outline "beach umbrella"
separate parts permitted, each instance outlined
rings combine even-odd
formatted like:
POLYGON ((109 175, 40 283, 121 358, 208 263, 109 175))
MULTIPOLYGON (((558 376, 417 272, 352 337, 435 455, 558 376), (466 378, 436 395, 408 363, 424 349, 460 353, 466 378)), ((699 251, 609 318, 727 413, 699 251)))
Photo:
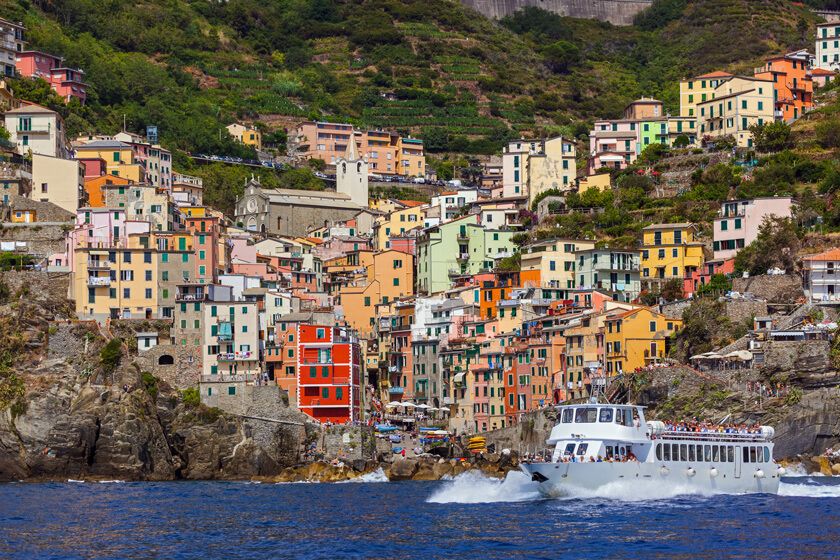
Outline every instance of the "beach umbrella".
POLYGON ((409 402, 403 402, 405 403, 401 403, 401 406, 408 408, 414 408, 417 406, 413 403, 409 402))

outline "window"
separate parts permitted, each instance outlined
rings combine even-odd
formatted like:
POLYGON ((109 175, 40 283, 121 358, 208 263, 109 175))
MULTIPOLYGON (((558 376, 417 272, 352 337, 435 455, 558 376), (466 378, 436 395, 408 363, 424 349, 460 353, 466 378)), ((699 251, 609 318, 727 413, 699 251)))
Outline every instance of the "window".
POLYGON ((655 332, 656 330, 656 321, 650 321, 649 324, 649 328, 650 332, 655 332))
POLYGON ((325 337, 325 329, 321 328, 317 328, 316 331, 316 338, 319 339, 324 339, 325 337))
POLYGON ((321 393, 321 397, 325 399, 329 398, 329 388, 327 387, 323 387, 321 393))
POLYGON ((234 386, 229 386, 228 389, 228 395, 235 395, 236 393, 236 387, 234 386))

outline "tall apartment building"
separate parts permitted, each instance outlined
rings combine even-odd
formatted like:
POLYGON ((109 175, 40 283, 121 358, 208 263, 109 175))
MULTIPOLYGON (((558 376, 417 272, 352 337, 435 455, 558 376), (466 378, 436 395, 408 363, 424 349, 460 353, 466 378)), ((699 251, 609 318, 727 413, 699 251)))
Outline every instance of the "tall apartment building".
POLYGON ((362 352, 357 338, 346 328, 323 325, 298 325, 293 343, 296 347, 294 351, 297 357, 297 401, 299 410, 321 422, 331 422, 341 424, 360 420, 362 405, 362 352))
POLYGON ((840 70, 840 22, 827 23, 817 24, 817 34, 815 47, 815 67, 825 70, 834 71, 840 70))
POLYGON ((383 175, 426 176, 425 158, 422 139, 404 138, 391 131, 377 130, 357 131, 351 124, 319 122, 310 122, 299 124, 295 134, 295 141, 298 146, 300 155, 312 159, 322 159, 329 166, 333 167, 339 159, 343 157, 351 140, 356 142, 359 154, 367 160, 370 173, 383 175))
POLYGON ((574 143, 561 137, 547 139, 527 140, 520 139, 509 142, 504 151, 502 158, 502 170, 503 197, 527 197, 531 201, 540 193, 550 189, 569 190, 574 185, 576 177, 576 151, 574 143))
POLYGON ((770 58, 766 60, 765 66, 755 69, 755 78, 772 81, 775 106, 775 117, 787 121, 799 118, 814 107, 813 92, 813 84, 810 73, 810 57, 807 52, 800 51, 770 58))
POLYGON ((2 65, 2 75, 9 77, 14 77, 16 72, 16 62, 18 53, 22 52, 25 42, 23 38, 24 32, 24 27, 22 23, 16 23, 0 18, 0 65, 2 65))

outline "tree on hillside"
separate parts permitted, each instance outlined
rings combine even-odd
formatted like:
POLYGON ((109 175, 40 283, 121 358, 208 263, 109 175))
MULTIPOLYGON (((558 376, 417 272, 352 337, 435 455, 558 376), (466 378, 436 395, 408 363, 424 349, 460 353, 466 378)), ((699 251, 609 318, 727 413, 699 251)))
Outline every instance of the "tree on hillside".
POLYGON ((684 148, 689 146, 690 142, 688 137, 684 134, 679 134, 673 143, 673 147, 677 149, 684 148))
POLYGON ((638 158, 638 162, 642 164, 655 164, 663 158, 667 156, 669 150, 667 146, 659 143, 653 143, 644 148, 638 158))
POLYGON ((749 127, 749 131, 753 134, 754 145, 757 151, 762 152, 777 152, 785 149, 790 146, 791 127, 783 121, 774 121, 776 122, 766 123, 761 125, 755 124, 749 127))
POLYGON ((735 270, 739 273, 746 271, 753 275, 765 274, 767 270, 776 267, 789 272, 793 272, 800 246, 800 242, 795 225, 790 219, 768 216, 761 225, 756 240, 738 252, 735 259, 735 270))
POLYGON ((577 65, 580 61, 580 50, 577 46, 570 42, 561 40, 547 46, 543 51, 547 65, 553 72, 563 74, 568 73, 573 66, 577 65))

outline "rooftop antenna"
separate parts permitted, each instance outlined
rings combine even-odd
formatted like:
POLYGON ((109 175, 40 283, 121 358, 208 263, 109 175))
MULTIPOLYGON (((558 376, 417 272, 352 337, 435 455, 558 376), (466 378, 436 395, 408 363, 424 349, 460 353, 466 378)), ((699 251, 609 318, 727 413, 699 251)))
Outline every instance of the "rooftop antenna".
POLYGON ((126 114, 124 114, 123 117, 123 132, 127 131, 126 130, 126 114))

